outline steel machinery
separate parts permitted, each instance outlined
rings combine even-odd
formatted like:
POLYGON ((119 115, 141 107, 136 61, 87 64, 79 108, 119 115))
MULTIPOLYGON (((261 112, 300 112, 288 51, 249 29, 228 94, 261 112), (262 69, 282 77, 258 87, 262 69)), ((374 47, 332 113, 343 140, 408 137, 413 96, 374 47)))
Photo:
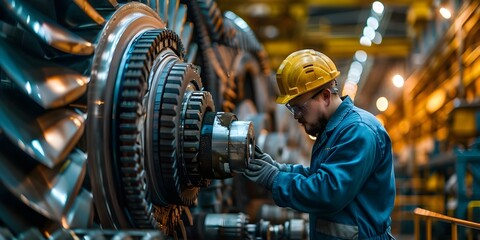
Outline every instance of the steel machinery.
POLYGON ((264 236, 305 236, 303 220, 290 220, 273 228, 268 222, 250 223, 247 216, 240 212, 224 214, 219 202, 214 201, 212 210, 204 211, 201 199, 215 199, 233 177, 244 170, 252 156, 256 137, 269 138, 263 130, 277 135, 272 119, 278 114, 272 99, 274 95, 267 55, 247 24, 232 12, 222 13, 215 2, 210 0, 186 1, 127 1, 107 0, 94 1, 0 0, 0 7, 0 192, 0 236, 28 239, 84 237, 88 238, 195 239, 195 236, 249 238, 264 236))

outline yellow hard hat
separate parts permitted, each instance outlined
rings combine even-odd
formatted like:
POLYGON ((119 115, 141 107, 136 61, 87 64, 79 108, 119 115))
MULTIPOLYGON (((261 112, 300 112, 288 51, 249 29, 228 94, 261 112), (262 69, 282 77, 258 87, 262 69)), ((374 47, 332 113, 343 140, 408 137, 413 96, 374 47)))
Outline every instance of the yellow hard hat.
POLYGON ((324 54, 311 49, 307 49, 294 52, 287 57, 281 64, 277 72, 276 77, 277 83, 280 93, 276 100, 277 103, 284 104, 288 102, 292 99, 300 95, 318 88, 333 80, 340 75, 340 73, 331 59, 324 54))

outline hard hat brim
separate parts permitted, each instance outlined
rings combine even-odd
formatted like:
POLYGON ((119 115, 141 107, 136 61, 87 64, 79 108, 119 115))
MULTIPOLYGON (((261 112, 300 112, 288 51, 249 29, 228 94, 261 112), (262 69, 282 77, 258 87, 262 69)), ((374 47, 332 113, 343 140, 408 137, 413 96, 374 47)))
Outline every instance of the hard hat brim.
POLYGON ((276 103, 279 104, 285 104, 289 102, 289 101, 299 95, 291 96, 293 95, 281 95, 276 98, 276 103))

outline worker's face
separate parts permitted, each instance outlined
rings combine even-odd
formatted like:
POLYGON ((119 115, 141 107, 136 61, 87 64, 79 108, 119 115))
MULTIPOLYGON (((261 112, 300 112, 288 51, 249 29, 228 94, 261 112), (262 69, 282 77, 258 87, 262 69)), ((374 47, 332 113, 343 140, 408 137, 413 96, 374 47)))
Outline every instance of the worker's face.
POLYGON ((304 128, 307 134, 315 136, 324 128, 328 120, 327 108, 330 103, 330 89, 326 88, 319 91, 315 91, 312 93, 307 93, 296 98, 291 100, 289 104, 295 111, 293 112, 294 116, 298 121, 304 128))

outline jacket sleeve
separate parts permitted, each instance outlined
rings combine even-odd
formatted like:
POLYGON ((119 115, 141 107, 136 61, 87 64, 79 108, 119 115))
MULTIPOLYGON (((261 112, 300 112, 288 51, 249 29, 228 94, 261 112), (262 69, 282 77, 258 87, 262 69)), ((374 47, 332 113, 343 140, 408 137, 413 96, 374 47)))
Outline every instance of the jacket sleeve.
MULTIPOLYGON (((313 172, 308 176, 294 172, 280 172, 275 179, 272 188, 273 198, 277 205, 284 207, 289 207, 304 212, 318 214, 327 216, 332 215, 340 211, 353 200, 374 169, 376 163, 377 154, 381 154, 378 144, 378 140, 374 132, 370 127, 363 123, 356 122, 349 125, 338 133, 335 141, 330 148, 321 150, 320 152, 328 151, 321 156, 327 156, 317 170, 309 169, 313 172)), ((313 158, 312 162, 318 160, 313 158)))
POLYGON ((306 176, 310 175, 310 168, 308 167, 304 167, 303 165, 299 164, 289 164, 290 171, 288 171, 292 173, 296 173, 300 174, 304 176, 306 176))

